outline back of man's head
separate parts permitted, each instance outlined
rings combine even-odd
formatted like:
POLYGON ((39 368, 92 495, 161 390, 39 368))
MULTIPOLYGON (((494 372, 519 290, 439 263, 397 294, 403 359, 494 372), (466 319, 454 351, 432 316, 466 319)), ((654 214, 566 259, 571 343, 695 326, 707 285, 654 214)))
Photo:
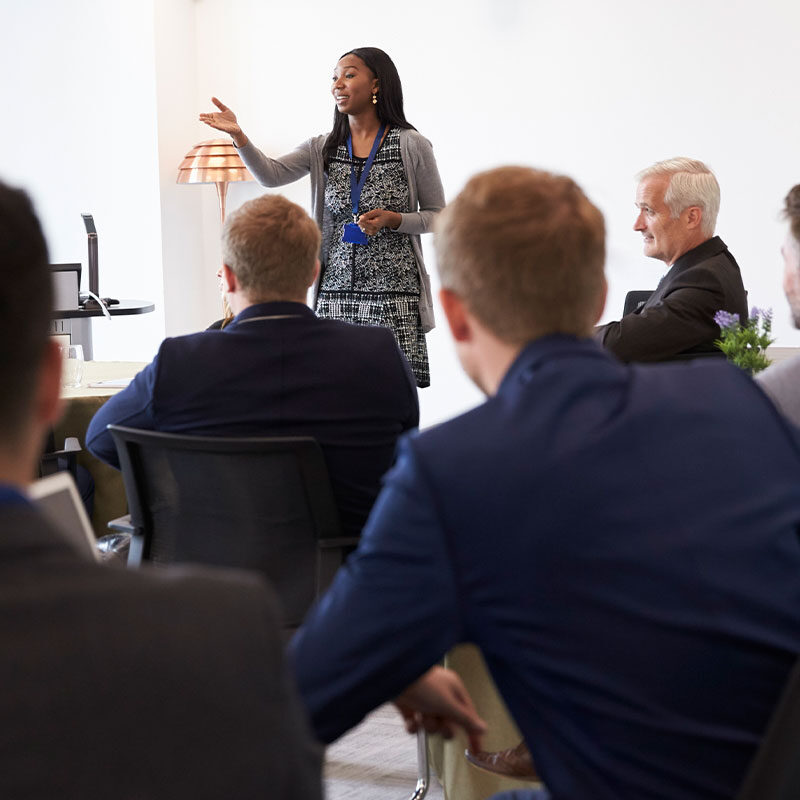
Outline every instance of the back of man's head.
POLYGON ((656 163, 638 173, 635 177, 638 182, 653 176, 669 176, 669 184, 664 196, 664 201, 670 211, 673 218, 677 218, 686 209, 692 206, 698 206, 702 211, 701 232, 709 238, 714 235, 720 204, 720 187, 714 174, 708 166, 701 161, 683 157, 677 157, 656 163))
POLYGON ((280 300, 293 300, 304 299, 306 291, 314 279, 320 243, 320 233, 317 225, 302 208, 280 195, 264 195, 245 203, 226 218, 222 239, 223 260, 233 272, 241 288, 253 303, 280 300))
POLYGON ((524 167, 503 167, 476 175, 438 217, 436 247, 438 269, 443 287, 459 296, 479 321, 498 338, 512 345, 521 345, 546 334, 560 333, 588 337, 599 313, 604 293, 605 226, 602 214, 570 178, 524 167))
POLYGON ((48 253, 41 227, 27 195, 0 182, 0 315, 0 448, 6 450, 17 441, 17 436, 27 428, 26 424, 33 414, 34 393, 48 340, 50 317, 53 305, 48 253))

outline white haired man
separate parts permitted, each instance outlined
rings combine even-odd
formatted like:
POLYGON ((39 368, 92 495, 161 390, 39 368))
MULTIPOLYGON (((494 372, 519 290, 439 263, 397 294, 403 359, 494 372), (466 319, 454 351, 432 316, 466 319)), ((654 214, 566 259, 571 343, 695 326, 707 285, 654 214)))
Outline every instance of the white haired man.
MULTIPOLYGON (((800 183, 791 189, 785 199, 784 213, 789 225, 781 251, 784 261, 784 273, 783 286, 795 326, 800 329, 800 183)), ((800 425, 800 357, 796 357, 770 367, 758 375, 756 379, 786 417, 796 425, 800 425)))
POLYGON ((739 314, 741 319, 747 318, 747 298, 738 265, 722 240, 714 234, 720 199, 719 185, 712 171, 702 162, 686 158, 676 158, 654 164, 637 175, 636 205, 639 211, 633 228, 642 234, 644 255, 663 261, 670 268, 644 306, 618 320, 596 328, 595 338, 622 361, 662 361, 717 352, 713 342, 720 334, 713 316, 720 310, 739 314))

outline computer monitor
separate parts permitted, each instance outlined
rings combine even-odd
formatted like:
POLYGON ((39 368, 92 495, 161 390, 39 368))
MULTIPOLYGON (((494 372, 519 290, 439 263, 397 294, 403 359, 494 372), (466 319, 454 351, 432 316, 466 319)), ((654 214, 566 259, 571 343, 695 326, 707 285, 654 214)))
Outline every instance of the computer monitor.
POLYGON ((79 309, 79 290, 81 274, 81 263, 65 263, 63 264, 50 264, 54 298, 54 312, 79 309))

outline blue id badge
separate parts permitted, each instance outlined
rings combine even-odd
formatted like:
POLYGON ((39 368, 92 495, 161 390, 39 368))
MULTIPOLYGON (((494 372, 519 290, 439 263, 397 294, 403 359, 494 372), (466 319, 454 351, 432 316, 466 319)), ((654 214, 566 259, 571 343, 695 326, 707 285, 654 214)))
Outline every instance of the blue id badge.
POLYGON ((368 244, 368 238, 365 232, 361 230, 357 223, 349 223, 344 226, 342 240, 344 243, 348 243, 362 245, 368 244))
POLYGON ((368 237, 360 228, 357 222, 359 215, 359 207, 360 197, 376 154, 386 130, 386 126, 381 126, 376 135, 370 152, 359 179, 357 180, 355 174, 355 165, 353 161, 352 135, 348 134, 347 141, 348 154, 351 160, 350 175, 351 199, 353 222, 344 226, 342 242, 363 245, 368 245, 368 237))

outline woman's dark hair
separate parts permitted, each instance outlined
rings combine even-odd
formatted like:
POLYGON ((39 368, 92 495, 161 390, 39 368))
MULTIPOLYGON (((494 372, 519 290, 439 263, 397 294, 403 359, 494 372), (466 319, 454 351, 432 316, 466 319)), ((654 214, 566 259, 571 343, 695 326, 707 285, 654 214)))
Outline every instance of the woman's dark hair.
MULTIPOLYGON (((364 47, 350 50, 343 54, 340 58, 351 54, 359 57, 378 80, 379 88, 376 109, 379 120, 383 124, 406 129, 416 129, 407 120, 404 113, 402 87, 398 72, 392 60, 383 50, 373 47, 364 47)), ((335 108, 333 126, 325 144, 323 152, 325 169, 339 145, 346 142, 349 132, 349 117, 335 108)))

